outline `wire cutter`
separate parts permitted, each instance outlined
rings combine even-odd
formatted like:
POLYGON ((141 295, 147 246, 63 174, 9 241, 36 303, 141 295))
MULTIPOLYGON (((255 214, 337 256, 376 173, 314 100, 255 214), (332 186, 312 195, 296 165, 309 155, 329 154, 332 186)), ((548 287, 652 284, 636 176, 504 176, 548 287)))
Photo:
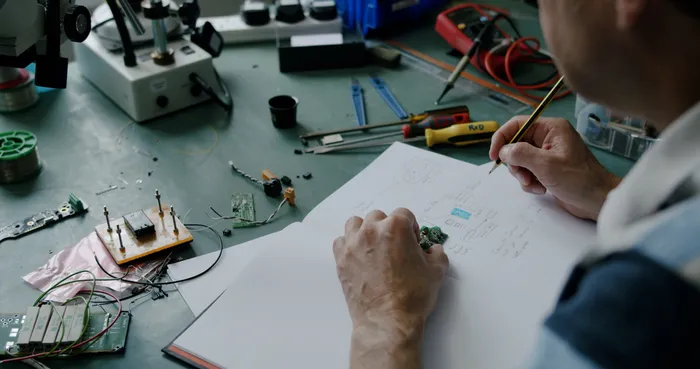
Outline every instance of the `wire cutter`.
POLYGON ((351 92, 353 105, 355 114, 357 121, 357 126, 366 126, 366 113, 364 103, 363 90, 359 83, 357 79, 351 77, 351 92))
POLYGON ((399 103, 391 92, 386 84, 383 79, 375 75, 371 75, 370 78, 371 83, 377 92, 389 106, 399 119, 404 119, 409 116, 408 114, 399 103))

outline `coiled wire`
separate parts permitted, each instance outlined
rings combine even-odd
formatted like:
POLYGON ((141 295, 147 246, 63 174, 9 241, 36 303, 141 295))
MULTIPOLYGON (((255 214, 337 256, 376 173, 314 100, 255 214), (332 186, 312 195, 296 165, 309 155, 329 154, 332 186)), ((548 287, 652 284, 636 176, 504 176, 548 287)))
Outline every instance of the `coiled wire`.
POLYGON ((36 144, 37 140, 33 133, 23 131, 0 132, 0 184, 8 184, 22 182, 35 176, 39 171, 41 166, 36 144))

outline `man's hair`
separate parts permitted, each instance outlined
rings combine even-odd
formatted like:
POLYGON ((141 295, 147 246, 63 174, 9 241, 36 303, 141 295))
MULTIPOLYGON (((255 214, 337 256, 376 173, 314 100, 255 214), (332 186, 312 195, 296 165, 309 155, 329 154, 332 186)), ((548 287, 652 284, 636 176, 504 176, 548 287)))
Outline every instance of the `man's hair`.
POLYGON ((670 0, 677 9, 681 12, 687 15, 696 19, 700 20, 700 1, 696 0, 670 0))

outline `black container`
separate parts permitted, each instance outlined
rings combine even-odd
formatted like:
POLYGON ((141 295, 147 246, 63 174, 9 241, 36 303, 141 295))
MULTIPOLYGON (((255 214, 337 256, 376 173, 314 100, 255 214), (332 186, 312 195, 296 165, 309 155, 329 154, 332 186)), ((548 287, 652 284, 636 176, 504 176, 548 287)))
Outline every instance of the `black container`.
POLYGON ((295 127, 297 123, 296 117, 297 113, 298 99, 288 95, 279 95, 269 99, 269 107, 270 109, 272 122, 275 127, 279 129, 285 129, 295 127))

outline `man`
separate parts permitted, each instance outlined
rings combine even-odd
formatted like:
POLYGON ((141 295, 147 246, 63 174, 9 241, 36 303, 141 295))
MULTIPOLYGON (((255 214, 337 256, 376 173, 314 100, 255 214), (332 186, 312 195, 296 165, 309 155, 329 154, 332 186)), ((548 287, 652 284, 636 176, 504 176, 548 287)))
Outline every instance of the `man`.
MULTIPOLYGON (((600 103, 620 113, 651 120, 662 132, 661 139, 636 165, 622 182, 600 166, 567 120, 547 118, 540 119, 521 144, 507 145, 525 118, 516 117, 502 127, 492 139, 490 159, 502 158, 525 191, 535 194, 551 193, 563 208, 575 216, 597 220, 599 242, 572 272, 557 304, 544 322, 535 350, 525 368, 645 368, 700 367, 698 351, 700 332, 700 101, 700 0, 539 0, 540 14, 544 37, 570 87, 589 101, 600 103)), ((424 324, 433 307, 449 260, 440 245, 423 254, 417 244, 417 224, 412 212, 400 208, 390 215, 375 211, 363 218, 349 218, 344 236, 334 242, 338 273, 353 321, 351 368, 419 368, 424 324)))

